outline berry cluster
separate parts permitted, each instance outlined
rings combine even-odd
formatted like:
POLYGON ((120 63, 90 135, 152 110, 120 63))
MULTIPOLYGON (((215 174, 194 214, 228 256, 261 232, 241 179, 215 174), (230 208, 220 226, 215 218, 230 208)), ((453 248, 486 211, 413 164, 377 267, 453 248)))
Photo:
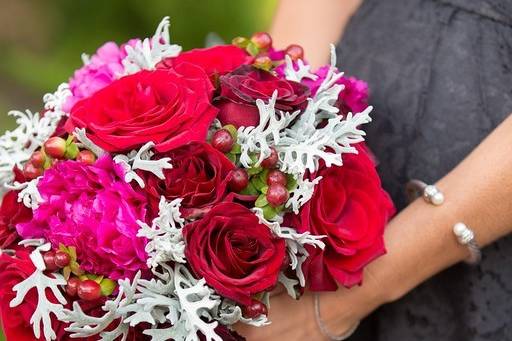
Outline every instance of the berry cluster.
POLYGON ((43 254, 43 258, 47 271, 51 273, 58 271, 62 271, 64 276, 67 280, 67 284, 64 289, 67 295, 71 297, 77 297, 86 301, 93 301, 97 300, 103 296, 110 296, 116 287, 116 282, 105 277, 89 274, 85 274, 80 268, 76 259, 76 250, 72 247, 61 246, 59 250, 51 250, 43 254))
MULTIPOLYGON (((272 47, 272 38, 267 32, 257 32, 252 35, 251 38, 239 37, 235 38, 232 42, 234 45, 244 49, 254 57, 253 66, 268 71, 275 67, 279 62, 272 59, 270 55, 272 47)), ((290 57, 293 62, 304 58, 304 50, 300 45, 294 44, 290 44, 283 52, 290 57)))
MULTIPOLYGON (((263 208, 266 218, 272 218, 279 212, 284 211, 284 205, 289 198, 290 194, 289 190, 296 186, 296 181, 292 176, 279 170, 279 157, 277 151, 271 147, 271 152, 269 156, 263 160, 259 166, 247 169, 243 168, 237 168, 230 173, 229 187, 233 192, 250 195, 258 196, 255 206, 263 208)), ((227 125, 213 133, 210 142, 213 147, 225 154, 233 161, 237 164, 237 158, 240 146, 236 144, 237 132, 235 126, 227 125)), ((253 155, 255 160, 260 155, 253 155)))
POLYGON ((93 164, 96 160, 96 156, 88 149, 80 150, 79 146, 74 140, 73 136, 69 135, 67 139, 57 136, 52 137, 46 141, 41 149, 34 152, 28 161, 24 166, 23 171, 25 178, 31 180, 43 175, 44 171, 60 160, 74 160, 88 164, 93 164))

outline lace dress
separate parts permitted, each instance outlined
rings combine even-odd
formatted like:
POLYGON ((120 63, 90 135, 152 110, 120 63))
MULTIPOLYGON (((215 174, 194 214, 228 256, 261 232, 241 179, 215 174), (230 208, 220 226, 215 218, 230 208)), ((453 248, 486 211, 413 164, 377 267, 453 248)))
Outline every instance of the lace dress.
MULTIPOLYGON (((379 161, 379 169, 384 185, 400 208, 405 206, 404 186, 408 179, 415 178, 432 183, 451 170, 512 111, 512 0, 367 0, 352 20, 338 48, 341 69, 370 83, 370 102, 375 106, 374 123, 369 126, 369 144, 379 161)), ((461 264, 441 273, 420 286, 398 302, 383 307, 365 321, 351 340, 392 341, 449 341, 512 340, 512 237, 506 237, 483 250, 483 260, 479 266, 471 267, 461 264)))

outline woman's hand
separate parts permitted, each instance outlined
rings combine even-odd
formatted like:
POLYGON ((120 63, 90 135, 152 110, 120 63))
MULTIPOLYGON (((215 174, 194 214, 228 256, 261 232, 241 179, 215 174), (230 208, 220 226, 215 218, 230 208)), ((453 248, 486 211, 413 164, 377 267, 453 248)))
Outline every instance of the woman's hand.
MULTIPOLYGON (((298 300, 291 299, 285 292, 271 297, 270 302, 269 315, 270 325, 263 327, 254 327, 242 324, 236 325, 236 330, 250 341, 265 340, 271 341, 276 340, 329 340, 320 331, 315 318, 314 294, 308 291, 298 300)), ((349 289, 341 288, 336 292, 325 292, 319 294, 321 317, 330 332, 335 335, 340 335, 346 332, 380 305, 386 301, 385 286, 380 286, 371 275, 367 273, 364 285, 349 289)))
MULTIPOLYGON (((472 228, 480 245, 484 246, 512 232, 512 157, 510 151, 512 144, 512 114, 497 128, 460 164, 436 184, 445 194, 445 203, 439 207, 432 206, 419 199, 407 207, 388 224, 385 233, 385 240, 388 253, 366 266, 363 285, 348 289, 340 289, 336 292, 321 294, 321 317, 333 334, 342 334, 382 304, 396 300, 427 279, 446 268, 464 259, 469 255, 467 248, 458 243, 452 231, 453 225, 462 221, 472 228)), ((240 325, 237 329, 250 340, 325 340, 316 324, 313 295, 307 292, 299 301, 295 301, 283 294, 271 299, 270 316, 273 325, 262 328, 255 328, 240 325)))

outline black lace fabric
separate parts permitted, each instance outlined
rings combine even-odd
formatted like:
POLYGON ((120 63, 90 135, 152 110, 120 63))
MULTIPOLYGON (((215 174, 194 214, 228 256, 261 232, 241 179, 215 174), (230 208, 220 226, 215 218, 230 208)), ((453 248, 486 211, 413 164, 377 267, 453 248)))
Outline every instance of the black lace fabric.
MULTIPOLYGON (((375 106, 374 121, 369 127, 368 143, 379 160, 379 169, 385 188, 390 192, 399 208, 405 207, 404 185, 409 179, 416 178, 432 184, 453 168, 467 155, 506 117, 512 112, 512 0, 367 0, 352 20, 338 48, 340 67, 349 74, 368 81, 370 88, 370 103, 375 106)), ((507 237, 484 249, 482 263, 474 268, 461 264, 443 272, 420 286, 398 302, 385 306, 364 322, 358 332, 351 340, 388 341, 451 341, 512 340, 512 237, 507 237)))

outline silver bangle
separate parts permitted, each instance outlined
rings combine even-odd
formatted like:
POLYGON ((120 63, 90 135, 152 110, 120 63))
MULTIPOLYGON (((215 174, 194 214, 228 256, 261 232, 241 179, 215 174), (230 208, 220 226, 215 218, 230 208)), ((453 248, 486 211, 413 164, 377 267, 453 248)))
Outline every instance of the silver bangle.
POLYGON ((455 224, 453 228, 453 232, 455 235, 460 245, 466 246, 469 251, 470 257, 464 261, 469 264, 477 264, 481 259, 481 251, 479 246, 476 241, 474 232, 466 225, 461 222, 455 224))
POLYGON ((441 206, 444 202, 444 194, 434 185, 429 185, 419 180, 411 180, 406 184, 406 189, 409 200, 411 202, 415 199, 420 196, 428 203, 437 206, 441 206))
POLYGON ((320 308, 320 299, 319 294, 315 293, 314 295, 315 315, 315 319, 318 326, 322 334, 331 340, 336 341, 341 341, 346 340, 353 335, 359 326, 360 322, 361 321, 357 321, 349 330, 344 333, 339 335, 335 335, 331 332, 329 330, 321 317, 320 308))
MULTIPOLYGON (((434 185, 429 185, 419 180, 412 180, 408 182, 406 189, 410 201, 412 201, 421 195, 427 203, 437 206, 444 204, 444 194, 434 185)), ((458 242, 469 250, 470 257, 464 261, 469 264, 477 264, 481 259, 481 251, 479 246, 476 241, 474 232, 469 227, 460 221, 454 225, 453 230, 458 242)))

